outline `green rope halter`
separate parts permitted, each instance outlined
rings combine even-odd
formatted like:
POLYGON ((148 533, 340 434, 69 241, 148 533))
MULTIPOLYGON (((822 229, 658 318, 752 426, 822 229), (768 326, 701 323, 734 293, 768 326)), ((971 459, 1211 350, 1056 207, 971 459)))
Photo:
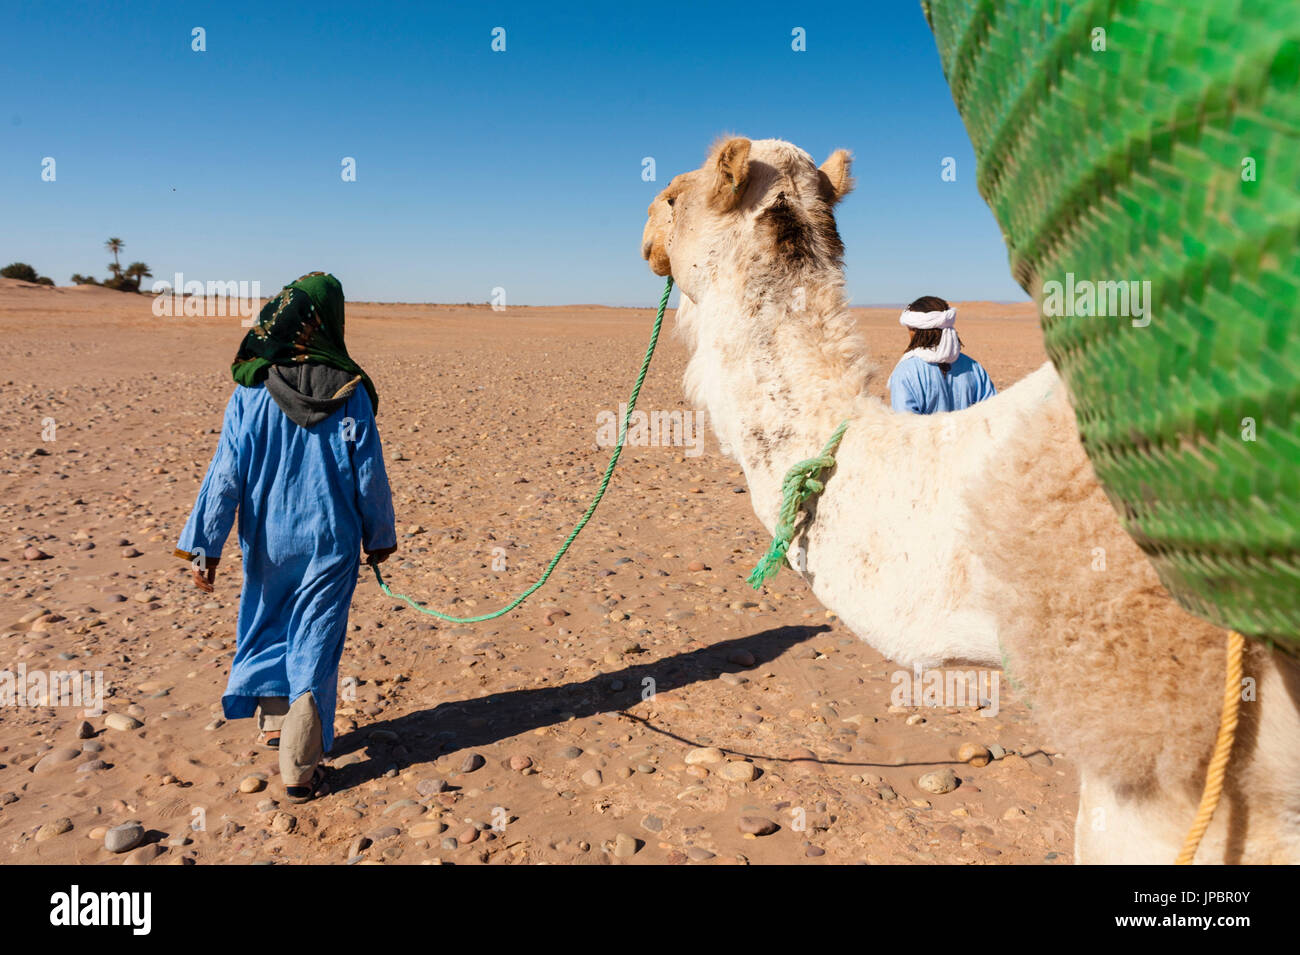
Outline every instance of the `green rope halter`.
POLYGON ((840 424, 818 456, 801 461, 789 469, 782 482, 782 501, 772 543, 749 576, 748 581, 754 590, 759 590, 766 581, 776 575, 785 559, 792 540, 801 507, 808 498, 823 491, 826 483, 819 478, 822 471, 835 465, 836 461, 834 454, 849 424, 847 419, 840 424))
POLYGON ((446 621, 460 624, 483 622, 503 616, 516 608, 545 584, 572 544, 594 514, 608 487, 623 449, 629 422, 648 371, 660 333, 665 311, 673 285, 673 278, 668 276, 652 328, 649 343, 637 378, 631 391, 617 441, 595 496, 536 582, 515 597, 505 606, 498 610, 478 616, 464 617, 451 616, 421 605, 408 596, 393 592, 384 581, 378 564, 371 565, 380 588, 387 596, 402 600, 419 612, 446 621))

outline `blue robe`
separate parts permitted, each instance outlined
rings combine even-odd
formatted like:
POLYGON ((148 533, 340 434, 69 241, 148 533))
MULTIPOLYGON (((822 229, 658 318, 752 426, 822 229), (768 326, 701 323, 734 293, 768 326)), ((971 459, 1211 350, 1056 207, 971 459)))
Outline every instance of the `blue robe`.
POLYGON ((243 583, 239 607, 236 652, 222 704, 227 719, 253 716, 260 696, 288 697, 291 702, 310 690, 321 716, 325 752, 332 746, 338 675, 350 605, 360 566, 360 552, 388 548, 396 545, 394 513, 380 442, 369 397, 360 387, 332 417, 307 429, 296 424, 279 408, 266 388, 237 386, 227 405, 219 444, 178 544, 178 550, 219 558, 238 510, 238 535, 243 557, 243 583))
POLYGON ((962 352, 952 364, 947 375, 936 365, 910 354, 903 357, 890 375, 888 383, 891 405, 894 410, 922 414, 960 410, 996 395, 996 390, 986 372, 979 363, 962 352))

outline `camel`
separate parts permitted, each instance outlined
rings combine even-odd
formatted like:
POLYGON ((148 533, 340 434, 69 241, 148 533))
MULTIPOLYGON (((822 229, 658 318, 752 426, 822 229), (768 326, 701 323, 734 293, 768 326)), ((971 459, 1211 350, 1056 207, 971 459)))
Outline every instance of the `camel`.
MULTIPOLYGON (((1225 632, 1178 607, 1120 521, 1097 481, 1080 441, 1066 387, 1049 362, 989 400, 963 411, 929 416, 898 414, 866 392, 876 370, 846 308, 835 207, 853 188, 850 153, 839 149, 819 168, 807 153, 788 142, 734 137, 716 143, 703 167, 675 177, 648 208, 641 252, 655 275, 671 275, 682 293, 675 323, 690 352, 684 385, 690 401, 707 412, 720 445, 743 469, 756 515, 770 534, 776 523, 782 477, 791 464, 817 454, 841 420, 851 420, 822 494, 809 501, 788 558, 819 600, 859 637, 904 667, 955 664, 999 665, 1032 706, 1034 717, 1077 764, 1081 783, 1074 845, 1078 863, 1171 863, 1196 810, 1218 723, 1225 667, 1225 632)), ((1195 860, 1199 863, 1296 863, 1300 857, 1300 666, 1252 640, 1248 645, 1242 714, 1224 795, 1195 860)))

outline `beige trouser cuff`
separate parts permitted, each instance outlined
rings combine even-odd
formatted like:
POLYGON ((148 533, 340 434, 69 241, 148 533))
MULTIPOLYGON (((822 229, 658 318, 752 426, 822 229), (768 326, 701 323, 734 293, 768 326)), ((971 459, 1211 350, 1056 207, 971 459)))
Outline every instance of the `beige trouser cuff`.
POLYGON ((280 731, 279 762, 282 781, 285 786, 307 785, 323 754, 323 736, 319 713, 312 693, 306 692, 291 704, 286 697, 259 697, 258 726, 264 732, 280 731))

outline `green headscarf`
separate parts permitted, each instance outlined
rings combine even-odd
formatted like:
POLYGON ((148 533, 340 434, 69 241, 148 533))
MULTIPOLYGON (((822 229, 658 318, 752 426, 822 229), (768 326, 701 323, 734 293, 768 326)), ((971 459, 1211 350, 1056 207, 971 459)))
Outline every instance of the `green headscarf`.
POLYGON ((257 322, 244 338, 231 369, 234 380, 239 384, 251 387, 263 382, 271 366, 313 362, 333 367, 362 378, 375 412, 379 409, 377 393, 370 378, 349 356, 344 340, 344 299, 341 284, 332 274, 313 271, 286 286, 262 308, 257 322))

